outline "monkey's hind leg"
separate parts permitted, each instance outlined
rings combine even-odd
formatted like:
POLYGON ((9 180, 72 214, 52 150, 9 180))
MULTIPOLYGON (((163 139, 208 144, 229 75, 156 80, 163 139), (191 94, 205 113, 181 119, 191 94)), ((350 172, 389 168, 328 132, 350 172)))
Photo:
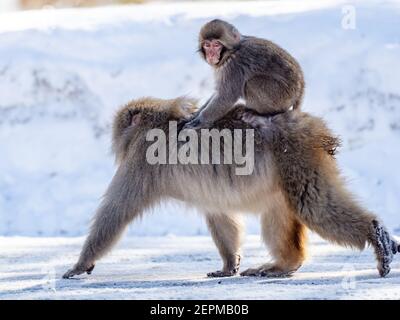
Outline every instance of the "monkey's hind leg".
POLYGON ((227 277, 236 275, 239 271, 240 259, 240 249, 243 225, 241 217, 235 214, 227 214, 223 213, 217 214, 208 213, 206 216, 206 221, 212 237, 218 249, 223 262, 223 266, 222 270, 211 272, 206 275, 209 277, 227 277))
MULTIPOLYGON (((393 254, 399 251, 399 246, 380 222, 376 215, 364 209, 354 200, 352 195, 345 189, 343 183, 339 177, 321 173, 321 171, 315 171, 314 175, 309 175, 309 180, 305 182, 305 187, 297 203, 299 219, 304 223, 312 230, 316 232, 322 237, 328 240, 344 246, 355 248, 362 250, 366 244, 370 244, 374 248, 377 261, 377 268, 381 277, 385 277, 390 271, 390 264, 393 259, 393 254)), ((327 165, 330 163, 326 160, 323 164, 327 165)), ((329 172, 326 168, 324 172, 329 172)))
POLYGON ((297 219, 291 211, 286 205, 277 207, 277 205, 261 215, 262 232, 264 240, 275 262, 262 264, 260 267, 248 269, 241 273, 242 276, 284 277, 289 276, 297 270, 302 264, 306 255, 306 227, 300 222, 297 219))
POLYGON ((383 277, 387 275, 390 271, 390 264, 393 260, 395 254, 400 251, 400 244, 391 237, 389 233, 383 225, 377 220, 372 220, 372 226, 371 237, 370 242, 374 248, 378 263, 377 267, 381 276, 383 277))

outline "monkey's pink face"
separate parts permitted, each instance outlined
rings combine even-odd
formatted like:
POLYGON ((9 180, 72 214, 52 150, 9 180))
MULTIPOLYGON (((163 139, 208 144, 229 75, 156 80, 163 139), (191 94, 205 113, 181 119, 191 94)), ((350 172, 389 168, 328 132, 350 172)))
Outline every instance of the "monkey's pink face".
POLYGON ((205 40, 202 45, 202 47, 204 51, 207 63, 211 65, 217 65, 221 58, 221 52, 223 48, 223 46, 218 40, 214 39, 210 40, 205 40))

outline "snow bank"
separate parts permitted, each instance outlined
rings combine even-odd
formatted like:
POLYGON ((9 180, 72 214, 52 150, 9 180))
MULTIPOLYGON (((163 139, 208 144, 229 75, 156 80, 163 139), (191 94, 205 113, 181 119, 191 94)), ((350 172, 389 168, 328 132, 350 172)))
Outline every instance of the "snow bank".
MULTIPOLYGON (((228 19, 244 33, 271 39, 290 51, 304 67, 307 85, 304 109, 325 118, 329 124, 343 139, 343 147, 338 157, 342 170, 349 180, 350 187, 365 205, 378 213, 391 228, 400 231, 399 199, 400 173, 396 166, 400 159, 400 61, 400 4, 386 2, 373 6, 367 2, 354 2, 356 11, 356 29, 345 29, 341 26, 343 2, 325 0, 323 4, 313 1, 247 2, 158 4, 73 10, 50 10, 2 14, 0 18, 0 235, 81 235, 86 232, 89 220, 114 172, 113 160, 110 151, 110 123, 115 110, 130 99, 148 95, 166 98, 187 94, 205 100, 213 89, 211 69, 195 54, 197 33, 204 21, 217 17, 228 19)), ((162 235, 170 233, 184 235, 204 234, 207 228, 196 214, 185 214, 188 210, 172 203, 156 209, 154 214, 131 226, 130 233, 137 235, 162 235)), ((255 221, 250 221, 249 232, 257 232, 255 221)))

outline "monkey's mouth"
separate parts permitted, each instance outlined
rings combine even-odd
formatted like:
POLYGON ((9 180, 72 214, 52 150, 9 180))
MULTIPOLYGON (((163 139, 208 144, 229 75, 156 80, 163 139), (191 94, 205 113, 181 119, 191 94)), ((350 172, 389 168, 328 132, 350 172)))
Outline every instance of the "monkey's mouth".
POLYGON ((211 55, 207 56, 207 62, 211 65, 217 65, 220 61, 220 56, 216 54, 211 55))
POLYGON ((226 52, 226 48, 224 47, 222 47, 222 49, 218 51, 214 51, 210 53, 212 54, 207 55, 207 62, 211 65, 218 66, 221 61, 222 61, 224 56, 226 52))

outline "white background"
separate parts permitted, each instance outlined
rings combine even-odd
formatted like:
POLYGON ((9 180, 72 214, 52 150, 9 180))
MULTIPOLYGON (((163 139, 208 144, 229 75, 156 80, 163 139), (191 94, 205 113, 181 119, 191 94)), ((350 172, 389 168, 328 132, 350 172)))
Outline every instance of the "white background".
MULTIPOLYGON (((365 206, 377 213, 391 229, 400 232, 400 173, 398 166, 400 159, 400 6, 394 2, 353 2, 356 12, 356 29, 345 29, 342 25, 344 1, 285 1, 281 2, 260 2, 157 4, 72 10, 50 10, 0 14, 0 235, 57 236, 85 235, 91 217, 115 169, 110 149, 110 125, 115 109, 131 99, 149 95, 165 98, 186 94, 204 100, 213 92, 212 70, 196 54, 197 33, 202 24, 215 17, 224 18, 235 24, 242 33, 268 38, 285 48, 297 58, 304 69, 307 84, 304 110, 323 117, 344 142, 337 159, 350 188, 365 206)), ((205 224, 195 213, 182 207, 169 204, 160 207, 130 227, 130 235, 188 235, 207 234, 205 224)), ((248 230, 251 234, 258 231, 257 222, 251 219, 248 230)))

